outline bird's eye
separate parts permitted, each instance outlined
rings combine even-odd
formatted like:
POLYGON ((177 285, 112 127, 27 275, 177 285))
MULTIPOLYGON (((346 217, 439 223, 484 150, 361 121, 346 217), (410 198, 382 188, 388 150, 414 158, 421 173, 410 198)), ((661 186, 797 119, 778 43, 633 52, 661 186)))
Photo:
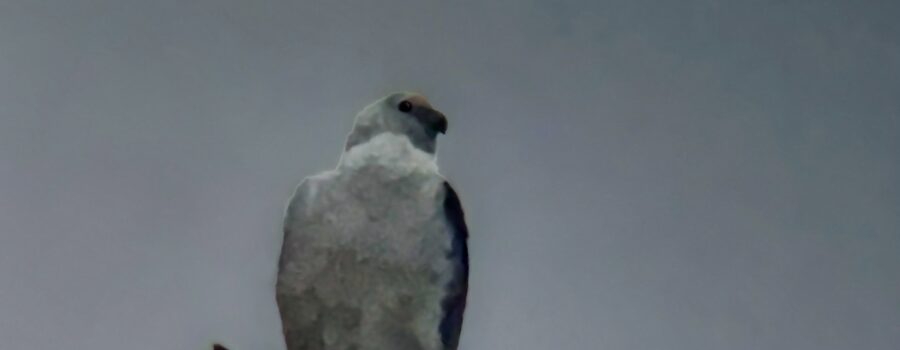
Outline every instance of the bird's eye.
POLYGON ((410 112, 412 109, 412 104, 408 101, 404 101, 400 102, 397 108, 402 112, 407 113, 405 112, 410 112))

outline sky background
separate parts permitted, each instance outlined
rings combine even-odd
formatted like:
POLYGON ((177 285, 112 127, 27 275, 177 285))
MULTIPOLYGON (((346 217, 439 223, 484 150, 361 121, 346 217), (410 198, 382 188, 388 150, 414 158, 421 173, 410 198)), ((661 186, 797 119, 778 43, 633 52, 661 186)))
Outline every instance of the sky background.
POLYGON ((4 0, 0 2, 0 348, 7 350, 74 349, 110 350, 205 349, 215 339, 236 350, 281 350, 280 326, 272 288, 283 208, 295 185, 306 176, 335 166, 356 112, 371 101, 395 90, 419 90, 450 118, 449 133, 439 140, 439 166, 461 195, 471 231, 472 276, 461 350, 634 349, 822 349, 900 349, 900 20, 900 2, 894 1, 396 1, 89 1, 4 0))

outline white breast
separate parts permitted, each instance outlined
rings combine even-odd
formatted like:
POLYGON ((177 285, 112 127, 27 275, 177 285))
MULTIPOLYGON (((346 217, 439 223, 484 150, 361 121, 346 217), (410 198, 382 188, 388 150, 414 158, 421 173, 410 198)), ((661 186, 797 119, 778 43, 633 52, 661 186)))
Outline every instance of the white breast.
POLYGON ((391 134, 382 134, 345 152, 336 170, 308 180, 298 194, 288 220, 278 284, 279 305, 293 305, 294 311, 282 314, 287 332, 291 327, 308 339, 295 340, 312 344, 321 340, 326 349, 341 349, 354 346, 360 349, 440 349, 440 337, 438 332, 444 288, 452 274, 452 267, 445 258, 451 246, 450 235, 446 227, 440 195, 443 183, 432 156, 413 147, 405 137, 391 134))

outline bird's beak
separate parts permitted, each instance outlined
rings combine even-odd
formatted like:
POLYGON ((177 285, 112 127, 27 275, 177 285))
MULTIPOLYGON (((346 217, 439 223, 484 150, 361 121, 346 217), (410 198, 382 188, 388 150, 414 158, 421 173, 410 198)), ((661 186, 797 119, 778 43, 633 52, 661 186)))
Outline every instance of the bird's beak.
POLYGON ((438 133, 445 134, 447 129, 447 119, 442 113, 430 107, 422 106, 414 107, 412 113, 423 126, 428 130, 438 133))

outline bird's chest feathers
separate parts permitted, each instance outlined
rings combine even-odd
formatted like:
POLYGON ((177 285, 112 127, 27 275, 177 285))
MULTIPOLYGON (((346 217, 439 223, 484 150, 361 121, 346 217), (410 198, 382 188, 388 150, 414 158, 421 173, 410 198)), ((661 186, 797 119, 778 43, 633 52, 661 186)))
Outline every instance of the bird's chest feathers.
POLYGON ((438 174, 433 156, 417 149, 404 137, 392 134, 382 134, 365 143, 352 148, 342 157, 337 176, 329 187, 319 198, 323 204, 321 222, 329 227, 333 239, 344 245, 352 246, 358 253, 381 259, 404 261, 404 263, 427 264, 436 259, 442 259, 450 245, 442 210, 440 198, 443 180, 438 174))

